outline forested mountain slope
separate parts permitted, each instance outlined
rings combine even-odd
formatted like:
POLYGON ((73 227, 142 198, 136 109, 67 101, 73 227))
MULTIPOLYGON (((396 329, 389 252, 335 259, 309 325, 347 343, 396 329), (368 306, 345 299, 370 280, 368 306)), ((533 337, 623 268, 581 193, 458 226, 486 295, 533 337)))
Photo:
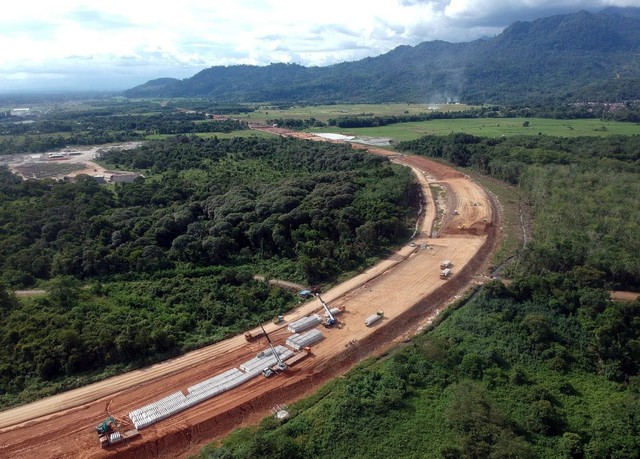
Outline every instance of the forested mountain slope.
POLYGON ((640 20, 631 13, 635 9, 611 9, 595 14, 582 12, 539 19, 532 22, 516 22, 494 38, 464 43, 425 42, 415 46, 401 46, 381 56, 324 67, 304 67, 293 64, 274 64, 264 67, 246 65, 208 68, 185 80, 165 79, 154 80, 124 92, 129 97, 205 97, 220 101, 344 102, 377 102, 400 101, 423 102, 454 100, 470 103, 511 103, 558 97, 580 100, 628 100, 640 97, 640 20))

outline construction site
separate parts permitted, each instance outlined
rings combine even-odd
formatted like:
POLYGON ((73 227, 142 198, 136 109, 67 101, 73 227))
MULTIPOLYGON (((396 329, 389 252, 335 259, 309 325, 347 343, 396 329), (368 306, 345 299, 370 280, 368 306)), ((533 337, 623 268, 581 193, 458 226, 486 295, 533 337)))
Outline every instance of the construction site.
MULTIPOLYGON (((359 147, 411 168, 419 181, 423 200, 414 237, 390 256, 364 272, 324 292, 312 289, 308 300, 288 314, 240 335, 167 361, 0 413, 0 457, 22 458, 73 457, 93 458, 106 457, 181 457, 198 452, 204 444, 227 434, 234 428, 254 423, 271 413, 274 407, 293 402, 316 390, 327 381, 347 371, 363 358, 378 355, 395 342, 406 341, 473 284, 483 282, 489 259, 497 244, 500 225, 499 205, 487 192, 465 175, 447 166, 422 157, 404 156, 376 147, 359 147)), ((278 134, 309 138, 310 134, 278 132, 278 134)))

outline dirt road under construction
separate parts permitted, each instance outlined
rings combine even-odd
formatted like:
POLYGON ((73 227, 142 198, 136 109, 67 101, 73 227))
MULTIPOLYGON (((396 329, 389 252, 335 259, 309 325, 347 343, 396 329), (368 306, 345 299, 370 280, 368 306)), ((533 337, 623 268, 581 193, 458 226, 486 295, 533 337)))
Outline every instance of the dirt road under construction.
MULTIPOLYGON (((363 358, 380 353, 394 341, 404 339, 429 320, 472 283, 482 281, 481 274, 497 242, 500 219, 497 203, 479 186, 454 169, 421 157, 401 156, 383 149, 366 148, 374 154, 393 156, 392 160, 412 168, 422 184, 423 209, 418 232, 413 241, 370 269, 322 294, 323 299, 332 307, 345 306, 346 311, 338 317, 343 327, 327 329, 319 327, 326 339, 312 346, 312 354, 285 371, 270 378, 257 377, 238 387, 141 430, 141 435, 131 441, 104 450, 100 448, 94 426, 110 414, 125 421, 130 411, 213 376, 250 359, 267 346, 264 339, 248 342, 240 335, 168 361, 0 413, 0 457, 22 458, 75 457, 181 457, 196 452, 204 443, 223 436, 235 427, 255 422, 268 414, 274 405, 293 401, 307 395, 332 378, 346 371, 363 358), (439 262, 446 259, 451 260, 453 274, 448 280, 440 280, 439 262), (378 311, 384 311, 384 318, 371 327, 365 326, 364 319, 378 311), (431 184, 437 184, 437 195, 433 196, 431 184)), ((267 329, 276 344, 283 344, 291 334, 287 329, 287 323, 321 309, 320 301, 313 299, 287 315, 283 325, 268 324, 267 329)))

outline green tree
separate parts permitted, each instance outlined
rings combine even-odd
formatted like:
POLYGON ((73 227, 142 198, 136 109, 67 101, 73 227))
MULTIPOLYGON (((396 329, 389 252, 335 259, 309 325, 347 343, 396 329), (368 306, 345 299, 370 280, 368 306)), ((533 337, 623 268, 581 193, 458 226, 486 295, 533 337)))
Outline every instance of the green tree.
POLYGON ((80 297, 80 289, 81 285, 78 280, 70 276, 57 276, 48 283, 46 289, 49 294, 49 297, 52 302, 65 308, 69 308, 76 305, 80 297))

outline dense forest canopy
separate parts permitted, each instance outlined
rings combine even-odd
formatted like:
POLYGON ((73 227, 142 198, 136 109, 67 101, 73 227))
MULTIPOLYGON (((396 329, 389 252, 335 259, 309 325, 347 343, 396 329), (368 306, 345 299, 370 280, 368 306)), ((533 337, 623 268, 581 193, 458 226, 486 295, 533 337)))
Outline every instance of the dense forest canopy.
POLYGON ((287 139, 237 138, 231 140, 207 139, 184 135, 126 151, 110 150, 101 155, 106 164, 144 171, 148 179, 111 188, 99 185, 89 177, 80 177, 76 182, 22 181, 0 168, 0 270, 4 286, 17 289, 45 282, 49 296, 17 302, 3 299, 0 327, 3 403, 8 404, 33 396, 39 386, 52 390, 51 379, 64 388, 78 375, 91 371, 114 371, 178 353, 241 331, 293 306, 293 297, 252 280, 254 274, 278 276, 308 284, 330 281, 345 271, 354 270, 408 236, 417 194, 411 172, 386 160, 343 145, 287 139), (80 289, 80 281, 90 284, 90 289, 80 289))
POLYGON ((274 64, 264 67, 244 65, 212 67, 184 80, 168 79, 154 80, 126 91, 125 96, 133 98, 160 97, 208 97, 217 101, 251 102, 268 101, 319 103, 344 102, 433 102, 460 101, 473 104, 490 103, 527 103, 542 100, 623 102, 640 99, 638 62, 640 19, 628 11, 615 9, 593 14, 585 11, 512 24, 496 37, 464 43, 426 42, 413 46, 401 46, 381 56, 323 67, 304 67, 294 64, 274 64))
POLYGON ((24 285, 59 275, 71 275, 81 278, 129 272, 134 266, 151 272, 185 262, 197 265, 217 264, 238 256, 245 249, 261 258, 280 257, 303 262, 296 277, 314 282, 329 278, 343 268, 353 267, 352 261, 366 259, 377 244, 385 245, 403 235, 407 207, 412 201, 411 175, 382 159, 342 146, 282 139, 266 140, 258 138, 223 140, 182 136, 163 142, 152 143, 131 151, 110 150, 102 154, 102 160, 112 166, 146 171, 149 180, 115 188, 115 193, 87 177, 74 183, 21 182, 4 170, 0 221, 13 223, 6 231, 1 247, 4 279, 12 285, 24 285), (27 200, 34 201, 28 211, 24 205, 27 200), (322 248, 314 242, 324 240, 322 248))

